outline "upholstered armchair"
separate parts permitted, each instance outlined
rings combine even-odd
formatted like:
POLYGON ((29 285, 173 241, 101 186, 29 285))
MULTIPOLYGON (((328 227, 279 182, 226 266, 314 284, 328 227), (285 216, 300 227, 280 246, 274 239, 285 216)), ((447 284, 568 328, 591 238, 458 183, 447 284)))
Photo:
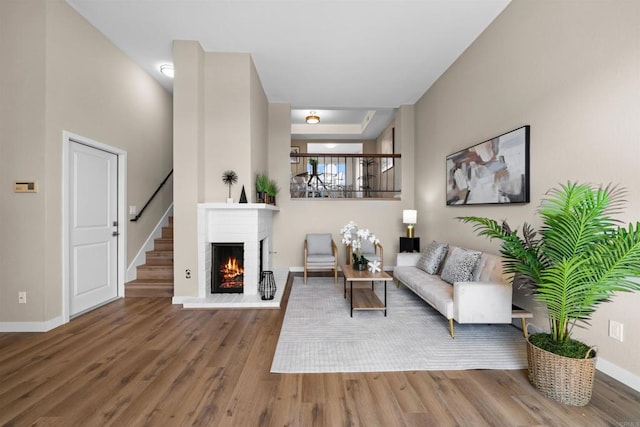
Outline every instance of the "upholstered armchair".
POLYGON ((338 262, 337 253, 337 247, 330 233, 316 233, 312 234, 307 234, 304 243, 304 283, 307 283, 308 270, 333 270, 334 274, 334 282, 337 283, 338 262))
MULTIPOLYGON (((383 246, 379 243, 373 243, 365 239, 361 239, 361 250, 362 256, 371 262, 374 261, 379 261, 381 270, 383 267, 383 246)), ((347 264, 352 264, 353 260, 352 246, 347 244, 347 264)))

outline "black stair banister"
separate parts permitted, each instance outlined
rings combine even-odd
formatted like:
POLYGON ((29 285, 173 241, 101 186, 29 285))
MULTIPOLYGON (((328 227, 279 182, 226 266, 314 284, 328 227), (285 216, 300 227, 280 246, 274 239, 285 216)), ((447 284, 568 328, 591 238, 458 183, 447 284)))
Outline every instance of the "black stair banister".
POLYGON ((130 221, 135 222, 140 218, 147 207, 155 197, 167 181, 172 174, 173 172, 173 168, 161 183, 142 208, 134 218, 130 219, 130 221))

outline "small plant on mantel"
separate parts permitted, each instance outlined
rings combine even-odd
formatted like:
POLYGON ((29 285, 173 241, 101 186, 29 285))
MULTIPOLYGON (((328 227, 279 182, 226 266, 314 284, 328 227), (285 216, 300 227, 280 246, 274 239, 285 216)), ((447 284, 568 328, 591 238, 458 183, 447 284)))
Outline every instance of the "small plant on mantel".
MULTIPOLYGON (((550 324, 550 334, 535 334, 530 336, 529 343, 546 351, 569 358, 581 359, 594 358, 592 347, 570 338, 575 325, 587 325, 597 306, 610 300, 614 293, 640 290, 640 283, 632 279, 640 277, 640 221, 625 227, 610 215, 619 214, 624 203, 625 191, 615 186, 600 187, 570 182, 549 191, 538 209, 543 224, 537 233, 528 223, 523 225, 521 238, 504 220, 501 224, 492 219, 470 216, 457 218, 464 222, 474 224, 474 229, 479 235, 502 241, 501 252, 504 259, 504 271, 514 275, 513 284, 530 288, 536 299, 547 307, 550 324)), ((544 391, 532 376, 531 354, 528 347, 529 363, 529 375, 537 389, 547 396, 564 403, 583 406, 591 397, 591 390, 584 394, 585 398, 565 400, 566 391, 550 390, 544 391)), ((569 373, 568 384, 579 375, 574 371, 569 373)))
POLYGON ((236 183, 237 183, 238 179, 238 177, 234 170, 227 170, 222 174, 222 179, 224 184, 228 185, 228 200, 231 200, 231 186, 236 183))
POLYGON ((269 203, 275 205, 276 203, 276 196, 280 189, 275 180, 271 179, 269 179, 266 188, 266 192, 269 197, 269 203))
POLYGON ((257 173, 255 181, 257 197, 257 203, 266 203, 267 188, 269 183, 269 179, 267 175, 262 173, 257 173))

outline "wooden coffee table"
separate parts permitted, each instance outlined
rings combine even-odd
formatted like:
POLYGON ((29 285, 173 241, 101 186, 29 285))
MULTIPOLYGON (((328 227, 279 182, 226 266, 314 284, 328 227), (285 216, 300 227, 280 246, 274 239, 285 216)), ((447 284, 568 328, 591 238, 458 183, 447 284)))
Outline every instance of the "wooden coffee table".
POLYGON ((350 300, 351 318, 354 310, 383 310, 386 318, 387 314, 387 282, 392 281, 392 277, 384 271, 373 273, 367 270, 362 271, 354 270, 352 265, 342 265, 341 267, 344 277, 344 298, 347 299, 347 283, 350 283, 350 300), (384 302, 380 300, 374 291, 374 286, 376 281, 380 281, 384 282, 384 302), (353 282, 368 282, 371 281, 371 288, 358 288, 354 289, 353 282))

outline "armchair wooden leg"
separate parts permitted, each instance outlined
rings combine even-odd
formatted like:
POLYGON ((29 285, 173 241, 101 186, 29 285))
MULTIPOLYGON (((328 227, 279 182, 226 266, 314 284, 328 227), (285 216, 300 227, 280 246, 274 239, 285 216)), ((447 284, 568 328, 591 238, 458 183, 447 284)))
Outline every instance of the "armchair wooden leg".
POLYGON ((450 333, 451 337, 454 338, 455 338, 454 333, 454 323, 453 319, 449 319, 450 333))
POLYGON ((304 284, 308 283, 307 282, 307 270, 305 266, 304 273, 304 284))

